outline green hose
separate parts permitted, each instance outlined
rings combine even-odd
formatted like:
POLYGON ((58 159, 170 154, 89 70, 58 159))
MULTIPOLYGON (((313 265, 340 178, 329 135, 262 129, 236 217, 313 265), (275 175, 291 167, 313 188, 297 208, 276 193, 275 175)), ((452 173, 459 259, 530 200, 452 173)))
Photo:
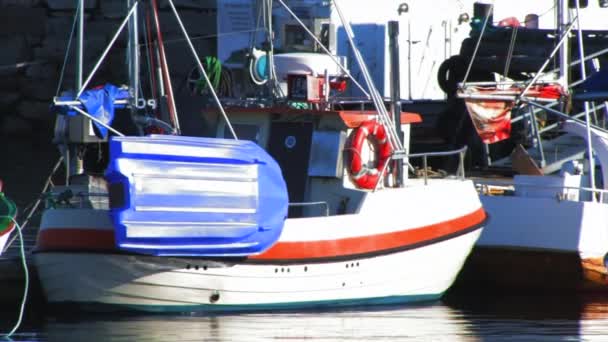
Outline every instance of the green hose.
MULTIPOLYGON (((202 64, 215 91, 219 88, 221 79, 222 69, 221 62, 216 57, 212 56, 208 56, 204 58, 204 59, 202 64)), ((203 75, 200 75, 200 79, 196 82, 196 91, 201 92, 208 87, 203 75)))
POLYGON ((4 193, 0 191, 0 235, 3 235, 7 230, 12 229, 15 216, 16 216, 17 210, 15 203, 6 197, 4 193))

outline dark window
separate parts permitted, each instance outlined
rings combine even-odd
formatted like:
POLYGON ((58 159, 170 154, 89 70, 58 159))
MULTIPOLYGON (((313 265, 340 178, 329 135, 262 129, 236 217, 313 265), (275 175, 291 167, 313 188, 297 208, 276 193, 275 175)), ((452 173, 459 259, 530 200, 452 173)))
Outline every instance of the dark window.
MULTIPOLYGON (((233 122, 232 126, 238 138, 242 140, 249 140, 259 144, 260 136, 260 126, 253 124, 234 124, 233 122)), ((233 137, 227 124, 226 126, 225 124, 223 137, 229 139, 233 137)))

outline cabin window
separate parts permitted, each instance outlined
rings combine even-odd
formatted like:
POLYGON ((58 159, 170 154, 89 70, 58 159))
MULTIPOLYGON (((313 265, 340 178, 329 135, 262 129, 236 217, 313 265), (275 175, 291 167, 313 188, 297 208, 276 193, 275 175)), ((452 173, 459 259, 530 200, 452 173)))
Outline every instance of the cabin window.
MULTIPOLYGON (((248 124, 232 123, 232 126, 239 140, 249 140, 254 142, 258 145, 260 142, 260 126, 252 124, 248 124)), ((229 125, 225 125, 223 134, 224 138, 230 139, 233 137, 228 126, 229 125)))

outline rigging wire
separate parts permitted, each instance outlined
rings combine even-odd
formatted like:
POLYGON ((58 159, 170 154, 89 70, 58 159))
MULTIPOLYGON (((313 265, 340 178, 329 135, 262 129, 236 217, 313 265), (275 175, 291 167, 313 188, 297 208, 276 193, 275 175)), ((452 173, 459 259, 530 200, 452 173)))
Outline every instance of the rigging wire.
POLYGON ((468 65, 467 70, 464 77, 462 82, 462 86, 464 87, 466 83, 471 70, 477 53, 483 36, 488 23, 489 19, 490 16, 493 11, 494 5, 494 1, 492 1, 488 10, 487 11, 482 27, 481 31, 474 50, 468 65))
POLYGON ((274 38, 272 29, 273 25, 272 16, 272 7, 273 0, 266 0, 267 21, 268 19, 267 28, 269 50, 267 54, 268 55, 269 69, 269 78, 271 82, 271 92, 277 97, 285 97, 282 91, 277 78, 276 67, 274 60, 274 38))
POLYGON ((260 86, 264 85, 268 82, 268 78, 257 79, 254 71, 255 67, 256 57, 254 54, 255 47, 257 40, 257 32, 261 31, 268 34, 266 25, 265 24, 265 6, 262 4, 260 7, 260 0, 256 1, 257 14, 255 30, 254 31, 250 38, 249 51, 248 69, 250 76, 250 78, 254 84, 260 86), (262 30, 260 27, 262 22, 264 22, 262 30))
MULTIPOLYGON (((150 11, 149 7, 145 7, 145 21, 143 22, 144 26, 144 39, 148 45, 145 47, 139 46, 138 49, 144 48, 144 51, 146 51, 146 57, 147 65, 148 69, 149 79, 150 94, 152 98, 157 99, 156 88, 157 90, 156 80, 155 67, 153 59, 153 46, 152 41, 151 22, 151 18, 150 11)), ((156 107, 154 110, 156 111, 156 107)))
POLYGON ((238 140, 237 135, 216 93, 211 86, 209 78, 200 60, 192 43, 188 38, 187 32, 172 0, 167 0, 173 12, 182 32, 195 59, 201 72, 210 88, 211 93, 218 106, 218 110, 219 109, 234 139, 238 140))
POLYGON ((71 47, 71 44, 78 20, 77 16, 79 12, 81 2, 79 1, 77 6, 71 31, 68 40, 68 42, 61 70, 55 97, 60 95, 61 88, 63 81, 64 76, 71 47))
POLYGON ((512 30, 511 38, 508 50, 507 56, 503 73, 503 77, 508 77, 508 75, 514 51, 515 44, 518 31, 518 27, 516 25, 512 30))
MULTIPOLYGON (((42 195, 47 192, 48 188, 52 185, 52 178, 55 174, 64 161, 63 155, 58 158, 58 159, 48 177, 43 188, 33 206, 28 213, 28 214, 24 220, 21 224, 21 228, 25 229, 31 218, 36 211, 38 207, 42 201, 42 195)), ((6 245, 2 252, 5 252, 12 244, 16 240, 17 236, 14 236, 6 245)))
MULTIPOLYGON (((214 34, 199 35, 191 37, 191 41, 195 41, 205 39, 214 39, 227 36, 238 35, 246 33, 256 33, 262 31, 262 29, 253 29, 249 30, 240 30, 222 33, 214 34)), ((164 40, 165 45, 177 43, 182 43, 187 40, 183 38, 175 38, 173 39, 164 40)), ((140 46, 147 46, 147 43, 139 43, 140 46)))
POLYGON ((378 91, 374 85, 373 81, 361 54, 354 42, 354 34, 350 24, 345 18, 336 0, 332 1, 344 28, 352 50, 363 75, 369 90, 372 97, 372 100, 378 112, 378 117, 380 121, 385 127, 385 129, 388 133, 388 138, 390 143, 394 150, 403 152, 404 148, 400 138, 395 130, 392 119, 388 113, 383 100, 378 91))
MULTIPOLYGON (((172 85, 165 53, 162 32, 160 26, 158 6, 156 0, 152 0, 151 2, 153 13, 158 47, 158 51, 160 58, 159 62, 161 67, 165 84, 165 90, 167 93, 167 97, 169 108, 170 116, 173 126, 178 133, 179 134, 181 132, 176 105, 175 103, 172 85)), ((175 13, 179 23, 180 22, 176 12, 175 13)))
POLYGON ((371 98, 370 94, 364 88, 352 75, 342 64, 323 44, 306 26, 298 16, 285 4, 283 0, 277 0, 285 9, 301 26, 305 31, 319 46, 336 64, 352 81, 361 91, 368 99, 371 98))

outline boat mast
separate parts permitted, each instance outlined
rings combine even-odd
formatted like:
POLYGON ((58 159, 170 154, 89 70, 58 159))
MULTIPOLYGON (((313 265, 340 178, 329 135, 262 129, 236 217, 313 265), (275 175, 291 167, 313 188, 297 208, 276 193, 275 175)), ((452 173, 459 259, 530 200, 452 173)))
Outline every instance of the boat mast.
POLYGON ((160 70, 159 71, 159 76, 160 80, 159 83, 160 91, 159 98, 166 98, 170 120, 178 134, 181 132, 178 116, 177 109, 175 102, 170 74, 164 47, 164 42, 160 25, 157 1, 153 0, 151 2, 154 25, 155 26, 157 42, 156 46, 157 50, 157 56, 160 70))
MULTIPOLYGON (((401 127, 401 103, 400 80, 399 47, 398 41, 399 31, 399 21, 388 21, 389 48, 391 75, 390 83, 391 85, 391 101, 394 125, 398 138, 403 145, 403 133, 401 127)), ((403 162, 402 160, 396 160, 395 166, 396 172, 396 179, 395 183, 396 187, 401 187, 404 181, 403 162)))
MULTIPOLYGON (((559 83, 567 90, 569 83, 569 54, 570 48, 569 39, 564 39, 561 46, 560 50, 559 67, 559 83)), ((557 0, 556 6, 557 12, 557 22, 558 36, 561 37, 566 34, 569 34, 566 29, 568 25, 569 21, 568 10, 569 12, 568 4, 568 0, 557 0)))
MULTIPOLYGON (((136 10, 129 19, 128 26, 128 34, 127 59, 128 67, 130 104, 131 115, 133 118, 137 115, 137 111, 139 96, 139 64, 138 41, 138 14, 136 10)), ((131 8, 137 0, 127 0, 127 9, 131 8)))
MULTIPOLYGON (((83 74, 84 36, 84 0, 77 0, 77 21, 76 44, 76 56, 75 89, 81 89, 83 82, 83 74)), ((71 175, 83 173, 84 171, 83 161, 79 155, 78 150, 79 149, 78 145, 72 143, 68 145, 65 156, 66 168, 66 185, 69 185, 70 181, 69 179, 71 175)), ((91 124, 91 122, 85 119, 88 128, 91 124)))
MULTIPOLYGON (((586 134, 587 148, 589 156, 589 167, 590 187, 595 195, 595 162, 593 155, 592 137, 591 133, 590 110, 589 101, 584 101, 586 128, 586 134)), ((576 0, 576 8, 577 32, 579 55, 579 59, 582 61, 580 66, 581 70, 581 79, 585 80, 587 77, 584 59, 584 50, 582 28, 580 22, 580 15, 579 11, 580 7, 580 0, 576 0)), ((595 201, 595 196, 592 196, 592 201, 595 201)))
POLYGON ((77 4, 78 12, 78 16, 77 23, 78 21, 77 34, 77 59, 76 68, 77 66, 76 75, 76 84, 75 88, 80 89, 82 85, 83 65, 83 54, 84 24, 84 0, 78 0, 78 6, 77 4))

